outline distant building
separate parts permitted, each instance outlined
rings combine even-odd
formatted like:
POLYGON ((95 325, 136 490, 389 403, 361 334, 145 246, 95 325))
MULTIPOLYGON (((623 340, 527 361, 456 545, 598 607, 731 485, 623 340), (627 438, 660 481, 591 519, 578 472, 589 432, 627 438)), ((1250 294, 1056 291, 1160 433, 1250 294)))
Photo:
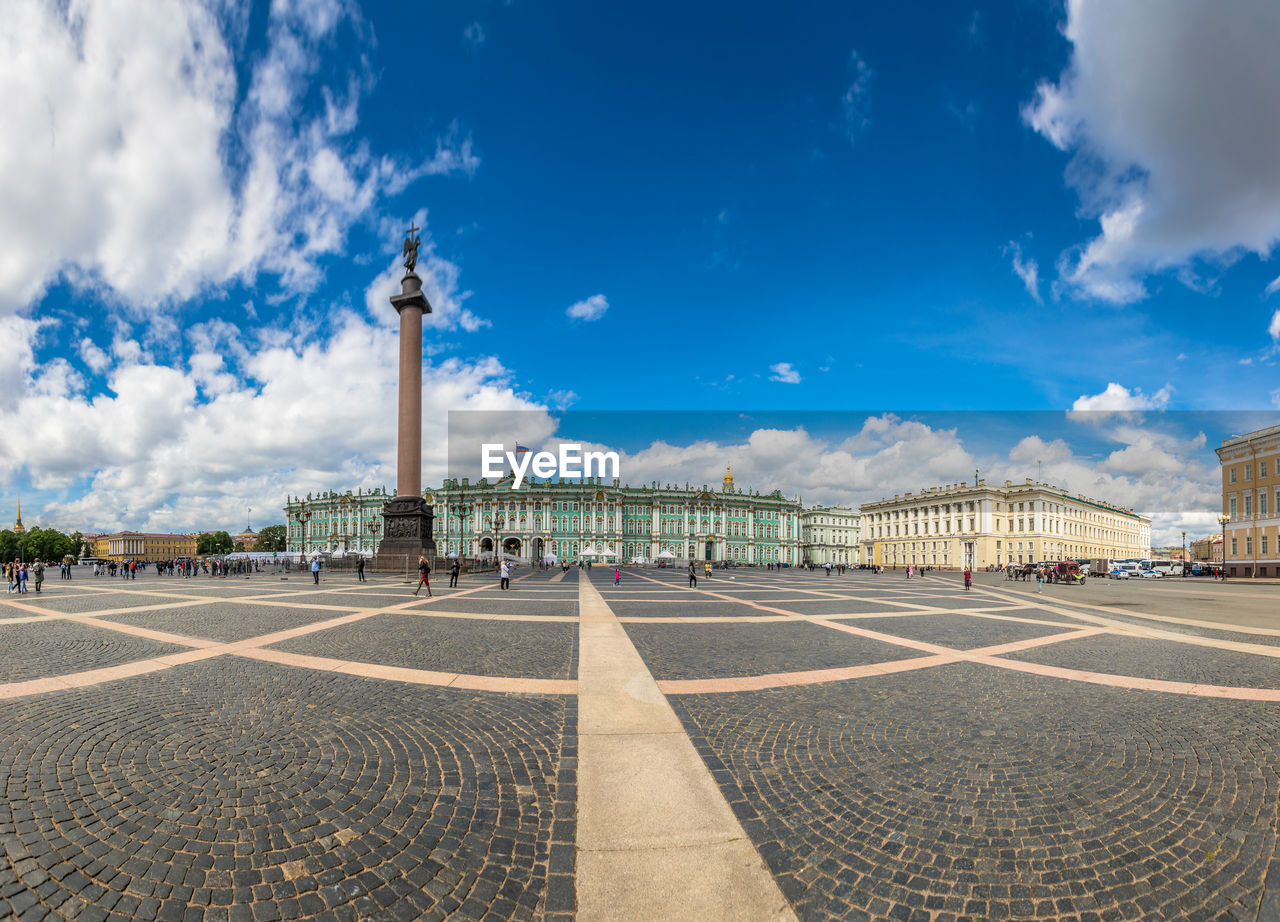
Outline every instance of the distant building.
POLYGON ((86 543, 92 542, 92 556, 105 559, 120 560, 169 560, 181 557, 192 557, 196 555, 196 535, 183 534, 146 533, 124 531, 111 534, 84 536, 86 543))
POLYGON ((846 506, 816 506, 806 509, 801 515, 801 531, 804 561, 821 565, 827 563, 849 565, 855 565, 860 562, 861 550, 861 517, 858 511, 846 506))
POLYGON ((1280 576, 1280 473, 1280 425, 1224 439, 1216 452, 1219 457, 1222 477, 1222 513, 1230 517, 1225 527, 1226 551, 1225 568, 1228 576, 1257 577, 1280 576))
POLYGON ((1221 565, 1223 561, 1222 548, 1222 536, 1219 534, 1192 541, 1189 546, 1191 563, 1209 563, 1217 565, 1221 565))
POLYGON ((233 536, 233 544, 243 544, 247 550, 252 550, 254 545, 258 538, 258 534, 251 529, 247 527, 245 531, 233 536))
POLYGON ((786 563, 794 566, 801 562, 800 503, 775 490, 766 494, 736 487, 728 469, 719 487, 653 483, 637 486, 600 479, 538 483, 514 490, 510 475, 493 481, 446 480, 440 488, 425 494, 435 510, 435 538, 441 554, 453 552, 469 558, 501 553, 537 561, 550 554, 562 559, 629 560, 635 558, 749 564, 786 563))
POLYGON ((984 480, 932 488, 861 506, 864 561, 883 566, 981 567, 1080 558, 1149 558, 1151 518, 1104 502, 1070 494, 1060 488, 1027 480, 1022 485, 1006 481, 1003 487, 987 485, 984 480))
POLYGON ((382 534, 382 510, 390 495, 384 486, 368 491, 361 489, 343 492, 329 491, 304 498, 289 497, 284 508, 287 537, 286 550, 291 553, 345 555, 349 553, 368 556, 375 553, 382 534))

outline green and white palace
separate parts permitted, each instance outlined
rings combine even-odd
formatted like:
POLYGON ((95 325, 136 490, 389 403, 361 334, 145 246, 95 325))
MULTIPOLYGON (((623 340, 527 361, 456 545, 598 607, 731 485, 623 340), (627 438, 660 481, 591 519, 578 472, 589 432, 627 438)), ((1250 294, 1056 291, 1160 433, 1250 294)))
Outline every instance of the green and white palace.
MULTIPOLYGON (((522 484, 517 491, 511 478, 446 480, 439 488, 423 491, 435 514, 434 534, 440 556, 453 553, 465 558, 483 558, 499 552, 528 560, 542 560, 550 554, 561 560, 629 561, 638 558, 675 562, 730 561, 743 564, 800 563, 806 558, 801 531, 801 504, 776 490, 767 494, 737 489, 728 470, 720 487, 652 483, 639 487, 595 479, 522 484)), ((285 508, 289 552, 308 554, 372 554, 381 535, 381 507, 388 497, 383 489, 291 498, 285 508)))
POLYGON ((596 479, 525 484, 515 491, 510 477, 490 481, 446 480, 440 489, 426 493, 435 511, 435 537, 441 552, 470 557, 485 557, 499 547, 502 553, 539 561, 550 554, 561 560, 652 560, 798 564, 802 558, 799 501, 785 498, 780 491, 764 494, 737 489, 728 470, 719 489, 654 483, 639 488, 596 479))

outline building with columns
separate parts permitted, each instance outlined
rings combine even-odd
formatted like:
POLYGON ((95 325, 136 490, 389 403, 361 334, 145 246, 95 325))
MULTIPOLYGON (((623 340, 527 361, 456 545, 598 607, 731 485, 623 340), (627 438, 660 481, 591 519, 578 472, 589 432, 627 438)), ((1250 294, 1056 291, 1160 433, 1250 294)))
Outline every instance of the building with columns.
POLYGON ((855 565, 861 562, 861 517, 858 511, 846 506, 816 506, 804 510, 801 515, 801 532, 803 547, 803 560, 818 565, 829 563, 841 565, 855 565))
POLYGON ((129 560, 159 561, 196 556, 197 535, 191 534, 144 533, 126 531, 109 534, 83 535, 83 540, 91 546, 94 557, 119 561, 129 560))
POLYGON ((288 553, 309 555, 320 554, 343 556, 349 554, 374 555, 381 537, 383 525, 382 511, 389 496, 384 486, 367 491, 360 489, 345 492, 329 491, 303 497, 289 497, 284 508, 288 553))
POLYGON ((1026 480, 1022 485, 1006 481, 1002 487, 989 485, 981 478, 974 483, 951 484, 861 505, 864 561, 886 567, 927 566, 955 569, 1084 558, 1149 558, 1151 518, 1105 502, 1070 494, 1055 486, 1026 480))
POLYGON ((1216 452, 1219 458, 1222 478, 1222 513, 1229 517, 1224 529, 1226 556, 1224 566, 1228 576, 1251 577, 1280 577, 1280 504, 1280 425, 1224 439, 1216 452))
POLYGON ((562 560, 594 559, 627 561, 637 558, 760 564, 775 563, 800 564, 802 557, 800 501, 785 498, 779 490, 765 494, 736 487, 730 470, 718 487, 652 483, 636 487, 598 478, 569 482, 526 483, 516 491, 510 476, 488 481, 450 480, 424 494, 435 513, 434 535, 441 555, 453 553, 472 558, 500 552, 535 561, 551 554, 562 560))

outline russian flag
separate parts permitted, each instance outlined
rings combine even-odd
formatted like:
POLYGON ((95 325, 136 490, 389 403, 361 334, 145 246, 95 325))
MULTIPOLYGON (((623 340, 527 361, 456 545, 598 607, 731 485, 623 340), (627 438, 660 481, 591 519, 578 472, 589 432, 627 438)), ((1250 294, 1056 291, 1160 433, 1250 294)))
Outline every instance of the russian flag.
POLYGON ((530 449, 517 443, 515 447, 515 453, 519 454, 522 453, 526 453, 530 451, 530 449))

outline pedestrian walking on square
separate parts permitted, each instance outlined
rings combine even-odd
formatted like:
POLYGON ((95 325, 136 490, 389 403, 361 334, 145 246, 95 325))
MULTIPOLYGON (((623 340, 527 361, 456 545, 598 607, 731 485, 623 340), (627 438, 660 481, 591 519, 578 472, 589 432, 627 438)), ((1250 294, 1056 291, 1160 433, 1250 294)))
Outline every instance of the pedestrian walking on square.
POLYGON ((707 579, 711 579, 711 571, 712 569, 710 561, 705 564, 704 574, 707 579))
POLYGON ((615 567, 614 582, 614 586, 619 586, 621 577, 620 567, 615 567))
POLYGON ((510 587, 510 567, 508 562, 504 560, 500 566, 500 588, 507 591, 510 587))
POLYGON ((688 569, 688 584, 690 588, 697 588, 697 571, 695 565, 691 562, 688 569))
POLYGON ((427 586, 428 594, 428 598, 432 596, 429 580, 430 567, 425 555, 420 555, 418 565, 418 569, 420 576, 419 582, 413 595, 417 596, 423 585, 427 586))
POLYGON ((449 588, 455 588, 458 586, 458 581, 460 573, 460 563, 458 559, 454 558, 451 564, 450 571, 450 577, 449 588))
POLYGON ((365 564, 365 560, 363 556, 359 556, 357 562, 357 574, 359 582, 367 582, 364 574, 365 564))
POLYGON ((967 592, 971 587, 972 574, 969 567, 965 567, 963 574, 964 580, 964 585, 967 592))
POLYGON ((320 580, 320 562, 318 556, 314 556, 311 565, 311 572, 313 576, 314 585, 318 585, 320 580))
POLYGON ((34 564, 34 580, 36 593, 40 593, 44 578, 45 566, 38 557, 34 564))
POLYGON ((19 567, 18 572, 18 589, 19 593, 27 593, 28 569, 26 564, 22 563, 19 567))
POLYGON ((1037 575, 1037 592, 1042 593, 1044 581, 1044 573, 1043 569, 1037 569, 1036 573, 1037 575))

